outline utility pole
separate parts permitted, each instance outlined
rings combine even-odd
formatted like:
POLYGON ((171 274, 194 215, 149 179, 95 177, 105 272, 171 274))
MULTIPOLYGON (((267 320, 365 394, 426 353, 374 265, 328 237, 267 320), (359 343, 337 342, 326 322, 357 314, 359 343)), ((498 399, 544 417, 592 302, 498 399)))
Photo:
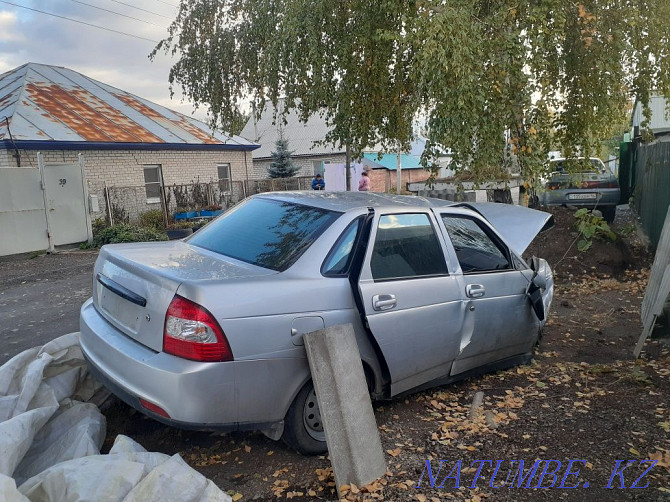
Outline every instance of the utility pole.
POLYGON ((346 145, 345 154, 346 158, 345 162, 346 178, 346 191, 351 191, 351 157, 350 148, 348 144, 346 145))
POLYGON ((397 161, 396 176, 397 174, 396 192, 399 196, 402 192, 402 177, 401 154, 401 150, 399 145, 397 152, 397 161))

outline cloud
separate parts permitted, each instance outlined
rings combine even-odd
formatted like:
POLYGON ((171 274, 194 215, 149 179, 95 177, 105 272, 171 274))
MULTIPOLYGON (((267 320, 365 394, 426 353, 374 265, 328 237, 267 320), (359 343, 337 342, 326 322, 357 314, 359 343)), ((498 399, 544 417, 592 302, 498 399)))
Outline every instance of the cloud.
MULTIPOLYGON (((33 62, 66 67, 108 84, 188 115, 195 110, 191 103, 181 102, 181 95, 178 91, 174 98, 170 99, 168 80, 169 69, 175 61, 160 53, 153 63, 147 58, 156 43, 138 39, 0 3, 0 72, 5 72, 28 62, 33 62)), ((156 41, 160 40, 167 35, 167 27, 177 12, 177 8, 156 0, 123 0, 124 5, 113 0, 80 0, 85 3, 153 23, 155 26, 90 7, 73 0, 22 0, 25 6, 156 41)), ((202 107, 193 115, 200 120, 206 120, 206 110, 202 107)), ((179 0, 167 0, 176 4, 179 0)))
POLYGON ((20 33, 13 29, 17 21, 17 17, 15 13, 10 12, 0 11, 0 43, 5 42, 12 42, 25 40, 25 37, 20 33))

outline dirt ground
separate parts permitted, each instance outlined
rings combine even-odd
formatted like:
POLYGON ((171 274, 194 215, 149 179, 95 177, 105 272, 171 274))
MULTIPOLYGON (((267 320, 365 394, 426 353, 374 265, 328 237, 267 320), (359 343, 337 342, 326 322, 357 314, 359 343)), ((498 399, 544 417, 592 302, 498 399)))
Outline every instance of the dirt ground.
POLYGON ((0 258, 0 364, 4 363, 19 352, 35 346, 42 345, 59 336, 79 330, 79 310, 84 301, 91 296, 93 266, 97 255, 97 251, 81 251, 77 249, 53 255, 35 254, 0 258))
MULTIPOLYGON (((348 499, 513 501, 542 500, 608 501, 613 500, 667 500, 670 493, 670 349, 664 341, 648 341, 641 359, 634 362, 631 353, 641 330, 639 311, 651 260, 637 240, 629 211, 620 211, 613 227, 625 237, 615 243, 598 242, 586 253, 577 252, 571 210, 556 210, 557 226, 534 242, 528 252, 546 258, 555 270, 556 294, 542 342, 532 364, 373 405, 388 463, 388 473, 382 480, 367 487, 350 487, 348 499), (513 479, 521 460, 525 460, 524 474, 538 459, 542 460, 530 484, 513 479), (477 418, 468 418, 474 392, 484 391, 484 404, 477 418), (556 463, 547 464, 547 459, 561 462, 553 489, 536 488, 543 469, 548 469, 541 486, 551 486, 556 463), (614 471, 619 460, 632 460, 620 476, 614 471), (658 461, 640 481, 634 482, 652 463, 640 463, 650 459, 658 461), (427 461, 435 478, 431 489, 427 461), (492 483, 491 478, 496 466, 500 469, 492 483), (504 478, 513 481, 498 489, 504 478), (480 464, 480 478, 473 482, 480 464)), ((303 457, 258 433, 214 433, 181 431, 161 425, 117 402, 107 411, 108 433, 105 448, 109 448, 116 434, 127 434, 150 450, 181 454, 190 465, 217 483, 237 500, 336 499, 331 467, 327 457, 303 457)), ((628 464, 619 462, 619 470, 628 464)))

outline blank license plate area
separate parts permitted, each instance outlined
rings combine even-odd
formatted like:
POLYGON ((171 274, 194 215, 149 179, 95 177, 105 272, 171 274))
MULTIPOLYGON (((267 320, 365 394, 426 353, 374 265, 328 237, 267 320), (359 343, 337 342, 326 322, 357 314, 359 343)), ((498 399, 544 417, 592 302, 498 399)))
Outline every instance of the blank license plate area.
POLYGON ((99 303, 101 308, 109 317, 129 330, 133 334, 137 333, 138 322, 142 314, 143 308, 128 301, 104 287, 99 283, 97 283, 99 303))
POLYGON ((598 194, 596 193, 570 193, 572 194, 568 194, 568 199, 573 200, 594 200, 598 198, 598 194))

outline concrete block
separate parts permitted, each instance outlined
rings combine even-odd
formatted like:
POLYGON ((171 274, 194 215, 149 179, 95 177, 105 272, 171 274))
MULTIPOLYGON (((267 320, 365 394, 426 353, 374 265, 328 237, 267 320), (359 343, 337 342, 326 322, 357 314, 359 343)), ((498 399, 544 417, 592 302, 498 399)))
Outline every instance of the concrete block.
POLYGON ((366 485, 379 478, 386 472, 387 468, 367 386, 353 327, 351 324, 331 327, 303 335, 304 341, 316 394, 322 419, 337 489, 344 484, 366 485))

